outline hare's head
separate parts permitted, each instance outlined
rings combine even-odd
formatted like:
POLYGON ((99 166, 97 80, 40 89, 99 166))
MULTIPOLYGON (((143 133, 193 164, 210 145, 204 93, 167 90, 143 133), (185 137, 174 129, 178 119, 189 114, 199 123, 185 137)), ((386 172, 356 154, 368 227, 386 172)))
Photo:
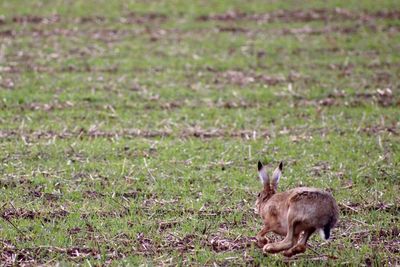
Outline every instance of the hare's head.
POLYGON ((265 167, 259 160, 258 165, 258 172, 260 180, 263 185, 263 189, 258 195, 258 197, 255 204, 255 209, 256 213, 259 213, 262 204, 265 203, 276 193, 278 184, 280 178, 282 173, 283 164, 284 163, 280 162, 279 166, 275 169, 272 175, 272 179, 270 179, 265 167))

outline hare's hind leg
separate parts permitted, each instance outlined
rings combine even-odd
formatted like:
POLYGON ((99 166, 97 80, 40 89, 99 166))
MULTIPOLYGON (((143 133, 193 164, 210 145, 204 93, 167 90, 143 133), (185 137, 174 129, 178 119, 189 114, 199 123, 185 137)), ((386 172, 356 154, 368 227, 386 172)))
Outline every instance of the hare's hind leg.
POLYGON ((298 244, 288 250, 287 250, 282 254, 285 256, 290 257, 297 254, 302 253, 306 251, 307 242, 310 236, 314 233, 315 229, 308 229, 310 230, 305 230, 303 235, 298 244))
POLYGON ((298 235, 295 235, 295 227, 299 224, 293 223, 289 226, 288 232, 286 236, 282 241, 270 244, 266 244, 263 248, 263 252, 266 253, 275 253, 279 252, 283 250, 287 250, 295 245, 298 239, 298 235))

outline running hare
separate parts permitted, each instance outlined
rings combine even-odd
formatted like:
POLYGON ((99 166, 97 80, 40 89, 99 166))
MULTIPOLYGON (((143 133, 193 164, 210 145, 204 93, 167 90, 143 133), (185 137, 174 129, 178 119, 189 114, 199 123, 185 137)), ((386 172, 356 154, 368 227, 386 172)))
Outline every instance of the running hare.
POLYGON ((256 211, 261 217, 264 223, 264 227, 256 236, 259 245, 263 247, 263 253, 276 253, 282 251, 285 256, 291 256, 305 251, 308 238, 318 229, 325 239, 329 239, 331 227, 334 227, 338 219, 338 208, 336 202, 331 194, 320 189, 304 187, 299 187, 283 192, 277 193, 277 187, 282 172, 283 162, 274 170, 271 181, 262 162, 258 162, 258 173, 264 188, 259 194, 256 203, 256 211), (269 231, 285 237, 282 241, 268 244, 265 236, 269 231), (304 235, 300 236, 301 232, 304 235))

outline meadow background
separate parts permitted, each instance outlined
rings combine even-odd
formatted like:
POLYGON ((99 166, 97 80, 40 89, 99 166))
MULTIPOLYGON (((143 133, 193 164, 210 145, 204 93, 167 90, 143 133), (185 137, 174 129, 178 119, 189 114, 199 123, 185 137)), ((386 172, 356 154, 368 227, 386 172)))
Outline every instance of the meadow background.
POLYGON ((44 264, 125 265, 285 265, 292 262, 298 266, 314 264, 400 265, 399 213, 400 139, 400 5, 398 1, 260 1, 188 1, 184 0, 156 1, 13 0, 0 2, 0 260, 3 266, 44 264), (256 171, 257 160, 265 162, 271 171, 282 159, 284 168, 280 191, 302 185, 319 187, 331 191, 340 205, 340 221, 328 242, 314 235, 305 254, 290 258, 279 255, 265 255, 254 245, 254 237, 263 224, 253 211, 256 195, 261 190, 256 171))

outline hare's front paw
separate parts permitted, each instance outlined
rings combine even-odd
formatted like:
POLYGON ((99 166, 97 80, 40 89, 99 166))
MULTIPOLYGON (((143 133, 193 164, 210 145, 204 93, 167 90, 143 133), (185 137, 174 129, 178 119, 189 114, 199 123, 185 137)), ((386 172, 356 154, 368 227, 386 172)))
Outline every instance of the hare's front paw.
POLYGON ((292 257, 294 255, 305 252, 306 250, 306 246, 302 244, 300 244, 290 249, 283 252, 283 255, 287 257, 292 257))
POLYGON ((278 248, 276 243, 271 243, 273 244, 266 244, 263 248, 263 253, 276 253, 282 250, 278 248))
POLYGON ((264 245, 263 249, 263 253, 268 253, 273 252, 273 245, 271 244, 268 244, 264 245))

